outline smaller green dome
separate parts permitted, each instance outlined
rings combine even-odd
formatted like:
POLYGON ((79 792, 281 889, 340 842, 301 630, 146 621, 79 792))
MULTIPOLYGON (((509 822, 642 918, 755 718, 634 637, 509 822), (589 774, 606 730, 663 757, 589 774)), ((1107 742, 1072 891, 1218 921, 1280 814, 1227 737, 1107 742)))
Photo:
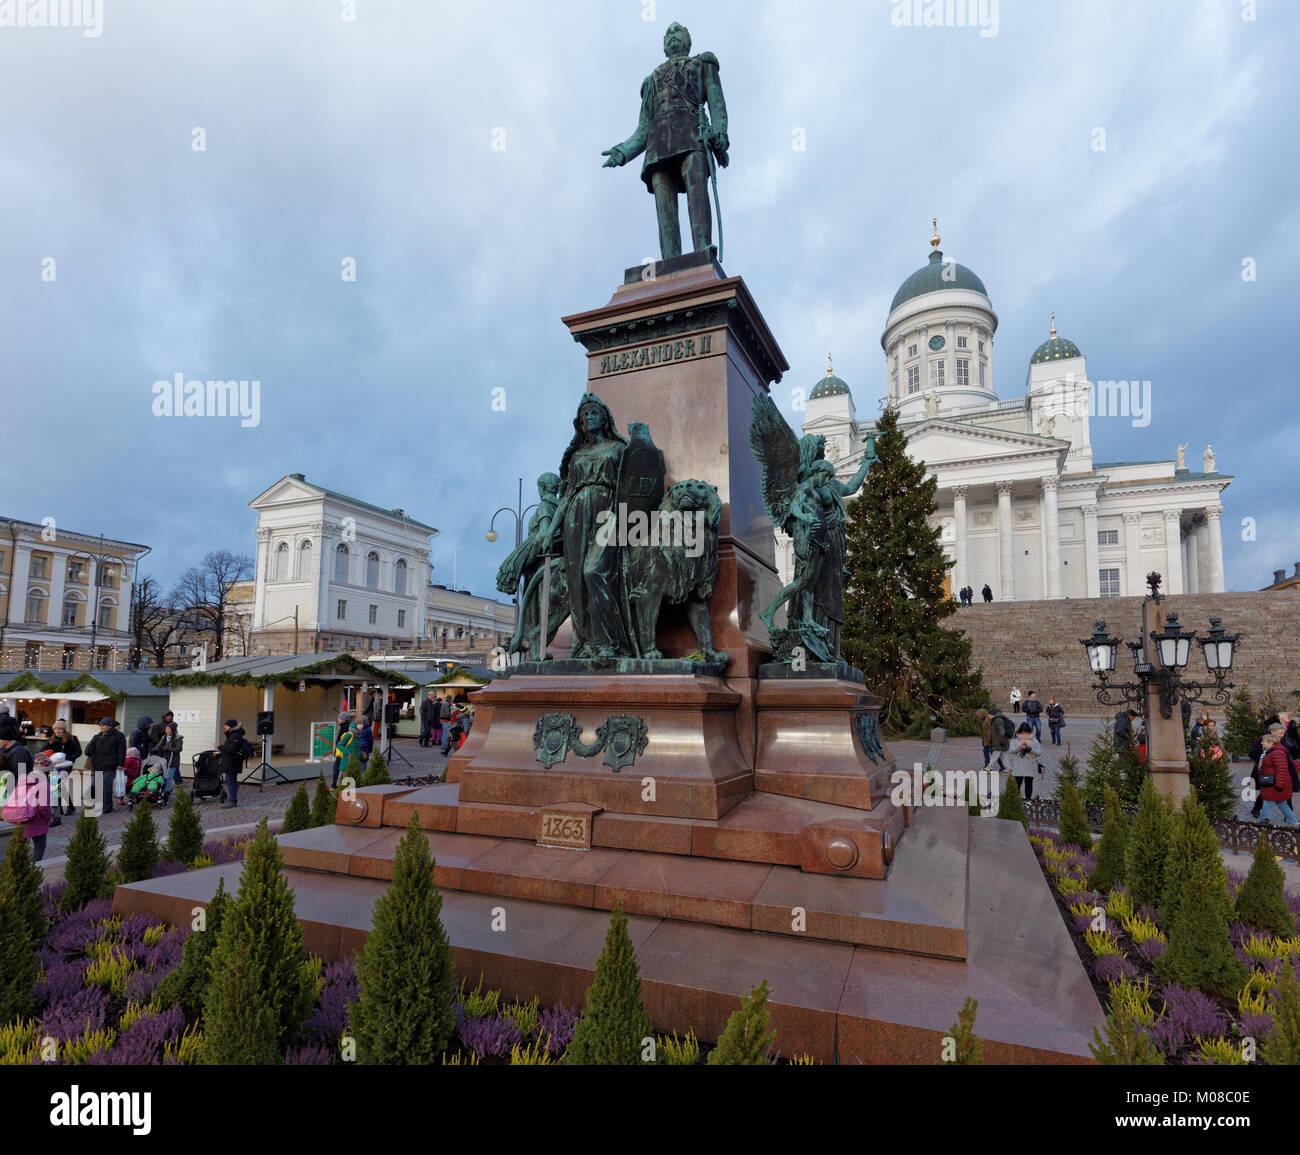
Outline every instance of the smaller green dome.
POLYGON ((850 389, 843 380, 829 373, 821 379, 811 392, 809 399, 818 399, 850 394, 850 389))
POLYGON ((1039 346, 1032 355, 1030 363, 1035 364, 1082 356, 1081 350, 1070 340, 1053 335, 1039 346))

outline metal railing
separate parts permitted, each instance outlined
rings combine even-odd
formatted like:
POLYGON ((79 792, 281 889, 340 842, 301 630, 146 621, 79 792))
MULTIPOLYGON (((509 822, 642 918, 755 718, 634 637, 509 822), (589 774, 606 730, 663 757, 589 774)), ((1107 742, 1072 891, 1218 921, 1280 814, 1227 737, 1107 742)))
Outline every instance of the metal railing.
MULTIPOLYGON (((1211 826, 1222 848, 1234 853, 1253 853, 1261 833, 1266 837, 1275 854, 1283 858, 1300 861, 1300 828, 1283 827, 1231 817, 1210 820, 1211 826)), ((1060 803, 1050 798, 1037 798, 1021 802, 1031 826, 1059 827, 1060 815, 1060 803)), ((1090 831, 1100 832, 1102 828, 1103 807, 1085 806, 1090 831)), ((1136 813, 1136 808, 1123 808, 1130 821, 1136 813)))

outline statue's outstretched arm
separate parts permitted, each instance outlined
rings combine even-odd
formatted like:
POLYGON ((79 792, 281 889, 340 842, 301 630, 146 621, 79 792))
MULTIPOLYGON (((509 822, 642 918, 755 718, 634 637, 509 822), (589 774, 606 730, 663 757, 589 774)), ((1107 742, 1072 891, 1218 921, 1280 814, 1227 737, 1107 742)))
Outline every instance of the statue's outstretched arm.
POLYGON ((601 153, 609 158, 603 167, 617 167, 627 163, 645 151, 653 118, 653 101, 654 89, 652 78, 648 77, 643 82, 641 92, 642 100, 639 121, 634 133, 625 141, 601 153))
POLYGON ((868 473, 872 460, 871 456, 864 456, 856 473, 848 482, 835 482, 841 496, 852 496, 860 489, 868 473))

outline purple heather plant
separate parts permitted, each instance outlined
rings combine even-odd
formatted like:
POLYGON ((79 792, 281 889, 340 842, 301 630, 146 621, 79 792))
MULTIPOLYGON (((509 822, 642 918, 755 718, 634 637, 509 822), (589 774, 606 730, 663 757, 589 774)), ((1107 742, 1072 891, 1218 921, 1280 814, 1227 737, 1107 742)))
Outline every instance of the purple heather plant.
POLYGON ((65 1040, 81 1036, 88 1030, 96 1030, 105 1025, 108 1006, 108 995, 98 988, 84 988, 75 994, 51 1004, 42 1017, 38 1031, 40 1037, 52 1037, 59 1040, 65 1040))
POLYGON ((334 1063, 334 1052, 330 1047, 323 1044, 310 1044, 302 1046, 290 1048, 287 1052, 284 1059, 285 1065, 330 1065, 334 1063))
POLYGON ((1158 912, 1156 908, 1149 904, 1144 904, 1138 908, 1138 915, 1142 918, 1151 921, 1158 921, 1158 912))
POLYGON ((151 914, 145 913, 138 913, 127 918, 123 921, 119 934, 123 942, 130 943, 142 941, 145 931, 154 926, 165 925, 163 920, 151 914))
POLYGON ((359 998, 358 984, 352 961, 328 964, 322 971, 324 985, 315 1010, 305 1024, 302 1033, 302 1038, 310 1043, 332 1048, 336 1045, 347 1025, 347 1006, 359 998))
POLYGON ((1245 1037, 1252 1037, 1259 1040, 1272 1033, 1274 1029, 1274 1021, 1272 1016, 1266 1013, 1248 1013, 1242 1017, 1240 1024, 1241 1033, 1245 1037))
POLYGON ((151 877, 157 879, 186 872, 188 866, 183 862, 167 860, 157 862, 151 877))
POLYGON ((1152 1030, 1154 1040, 1167 1054, 1172 1055, 1187 1043, 1198 1037, 1212 1038, 1222 1035, 1228 1027, 1228 1020, 1214 1000, 1200 991, 1183 987, 1176 983, 1168 983, 1160 994, 1165 1004, 1165 1012, 1152 1030))
POLYGON ((498 1057, 509 1056, 514 1045, 523 1041, 518 1025, 512 1019, 500 1014, 490 1015, 477 1019, 470 1018, 458 1009, 456 1030, 462 1044, 482 1057, 498 1057))
POLYGON ((48 1003, 58 1003, 73 997, 83 989, 84 977, 91 960, 82 958, 80 959, 62 959, 47 966, 44 980, 37 984, 35 992, 38 1004, 48 1003))
POLYGON ((66 881, 61 881, 56 883, 43 885, 41 891, 46 917, 52 921, 61 917, 60 902, 67 885, 66 881))
POLYGON ((538 1023, 538 1037, 545 1035, 548 1039, 548 1050, 551 1055, 558 1055, 566 1049, 574 1034, 580 1015, 578 1011, 562 1004, 557 1004, 542 1010, 538 1023))
POLYGON ((1153 962, 1164 952, 1167 947, 1167 943, 1158 939, 1153 938, 1147 940, 1139 945, 1138 949, 1145 959, 1149 962, 1153 962))
POLYGON ((1097 958, 1094 965, 1094 973, 1099 980, 1108 982, 1135 975, 1137 968, 1122 955, 1104 955, 1097 958))
POLYGON ((224 840, 214 840, 204 843, 203 851, 212 861, 214 865, 218 865, 241 860, 244 856, 245 844, 251 840, 252 834, 224 840))

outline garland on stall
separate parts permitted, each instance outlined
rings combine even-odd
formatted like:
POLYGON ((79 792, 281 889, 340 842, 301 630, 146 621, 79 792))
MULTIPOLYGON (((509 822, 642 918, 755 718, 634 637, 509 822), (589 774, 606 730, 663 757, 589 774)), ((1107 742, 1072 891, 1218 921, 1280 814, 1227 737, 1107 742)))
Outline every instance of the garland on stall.
POLYGON ((83 672, 77 676, 56 684, 46 682, 30 671, 24 671, 0 689, 0 696, 11 696, 25 690, 32 690, 42 693, 68 693, 77 692, 89 688, 101 693, 103 698, 118 701, 124 701, 128 695, 120 691, 114 691, 88 673, 83 672))
POLYGON ((482 685, 486 684, 492 679, 485 677, 480 677, 468 671, 462 666, 457 666, 445 675, 432 681, 429 685, 437 685, 464 679, 472 681, 482 685))
POLYGON ((346 653, 328 657, 318 662, 290 669, 259 675, 245 672, 238 674, 202 671, 179 671, 153 675, 150 680, 156 686, 163 688, 194 686, 237 686, 264 687, 281 683, 293 683, 332 669, 345 662, 357 670, 387 684, 415 686, 416 682, 397 672, 380 668, 346 653))

